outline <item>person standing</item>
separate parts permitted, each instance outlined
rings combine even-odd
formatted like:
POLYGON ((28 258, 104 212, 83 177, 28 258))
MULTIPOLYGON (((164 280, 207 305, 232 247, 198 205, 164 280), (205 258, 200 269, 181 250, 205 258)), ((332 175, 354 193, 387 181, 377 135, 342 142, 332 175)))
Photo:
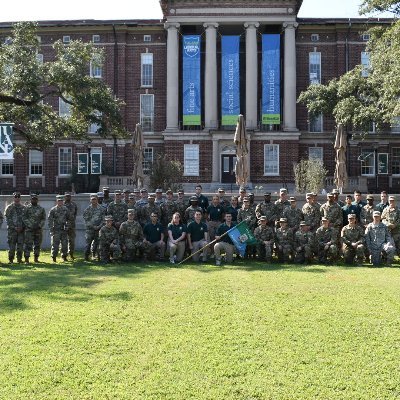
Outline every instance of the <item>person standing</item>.
POLYGON ((122 222, 126 221, 127 219, 127 215, 128 207, 126 203, 122 201, 122 194, 121 190, 115 190, 115 200, 108 205, 107 211, 107 215, 111 215, 113 218, 113 223, 117 230, 118 231, 122 222))
POLYGON ((202 187, 200 184, 195 186, 195 195, 197 198, 197 205, 202 208, 203 215, 205 213, 209 205, 209 201, 207 197, 202 194, 202 187))
POLYGON ((17 255, 17 262, 22 264, 22 259, 24 239, 24 233, 23 214, 25 207, 21 203, 21 196, 20 192, 13 192, 13 203, 9 204, 5 210, 5 216, 7 224, 8 230, 8 244, 9 248, 8 255, 9 263, 13 263, 16 251, 17 255))
POLYGON ((377 211, 380 211, 381 215, 385 208, 389 206, 388 198, 388 194, 386 191, 382 191, 380 195, 380 196, 381 201, 376 206, 377 211))
POLYGON ((54 263, 58 255, 60 244, 61 242, 61 252, 63 261, 67 261, 68 247, 67 236, 68 224, 70 220, 69 212, 67 208, 64 204, 64 197, 61 195, 56 195, 56 205, 50 209, 48 216, 48 224, 51 237, 51 256, 54 263))
POLYGON ((23 213, 23 223, 25 227, 25 232, 24 251, 25 263, 29 263, 30 254, 31 254, 33 248, 34 258, 34 263, 39 262, 40 253, 43 236, 43 232, 42 230, 44 226, 46 218, 46 214, 45 209, 38 204, 38 194, 31 194, 31 199, 30 204, 25 207, 23 213))
POLYGON ((397 254, 400 255, 400 209, 396 205, 395 196, 389 196, 389 206, 385 208, 381 216, 382 223, 383 223, 387 226, 394 243, 397 254))
POLYGON ((71 192, 65 192, 64 197, 64 206, 66 206, 69 212, 70 220, 68 224, 67 236, 68 248, 68 252, 72 260, 74 260, 75 243, 76 235, 76 220, 78 208, 76 203, 72 201, 71 192))
POLYGON ((276 212, 274 203, 271 202, 271 193, 269 192, 265 192, 264 195, 264 201, 260 203, 256 206, 256 211, 255 209, 256 216, 259 220, 263 215, 267 218, 268 224, 273 227, 275 226, 275 220, 276 216, 275 214, 276 212))
POLYGON ((206 217, 208 229, 209 237, 212 242, 215 238, 215 233, 220 224, 223 222, 224 208, 220 203, 220 199, 218 195, 214 195, 211 202, 206 211, 206 217))
POLYGON ((362 209, 360 215, 360 223, 364 230, 366 229, 367 225, 373 221, 373 211, 375 211, 374 201, 374 197, 370 194, 366 196, 367 202, 367 203, 362 209))
POLYGON ((339 233, 343 225, 343 212, 340 206, 334 201, 332 193, 327 193, 327 202, 323 204, 320 208, 321 217, 325 217, 326 219, 330 221, 330 225, 335 228, 339 233))
POLYGON ((321 216, 320 212, 320 208, 315 203, 315 198, 313 193, 306 193, 306 202, 302 208, 302 212, 304 219, 304 221, 309 228, 310 231, 314 233, 319 228, 321 216))

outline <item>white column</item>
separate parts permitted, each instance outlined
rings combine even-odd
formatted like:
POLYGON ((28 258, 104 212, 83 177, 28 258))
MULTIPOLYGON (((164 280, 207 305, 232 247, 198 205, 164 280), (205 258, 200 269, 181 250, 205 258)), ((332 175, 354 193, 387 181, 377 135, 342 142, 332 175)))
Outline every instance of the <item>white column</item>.
POLYGON ((295 34, 295 30, 299 24, 296 23, 284 23, 283 26, 285 30, 284 51, 284 98, 283 121, 283 129, 286 131, 297 131, 296 122, 296 55, 295 34))
POLYGON ((178 29, 181 24, 173 23, 165 23, 164 28, 168 31, 167 46, 167 105, 166 109, 167 119, 167 125, 166 130, 174 131, 178 130, 178 121, 179 89, 179 57, 178 34, 178 29))
POLYGON ((219 144, 218 139, 213 138, 212 141, 212 182, 219 182, 219 174, 220 176, 219 169, 220 171, 219 163, 220 159, 219 148, 219 144))
POLYGON ((257 128, 257 120, 258 122, 257 113, 258 108, 257 105, 257 91, 258 87, 257 83, 258 73, 257 46, 257 29, 259 26, 259 22, 246 22, 244 25, 246 29, 246 114, 245 116, 247 129, 253 129, 257 128))
POLYGON ((218 127, 217 92, 217 62, 216 45, 217 33, 216 29, 219 25, 216 23, 205 23, 203 25, 206 29, 206 44, 205 67, 205 93, 204 99, 205 103, 204 107, 205 113, 205 130, 214 129, 218 127))

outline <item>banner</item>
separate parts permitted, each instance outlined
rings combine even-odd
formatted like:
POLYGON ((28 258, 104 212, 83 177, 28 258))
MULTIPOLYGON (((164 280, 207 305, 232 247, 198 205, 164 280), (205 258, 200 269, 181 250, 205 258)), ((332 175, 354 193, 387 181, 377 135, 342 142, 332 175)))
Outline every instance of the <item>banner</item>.
POLYGON ((221 45, 222 58, 221 65, 221 72, 222 76, 221 83, 222 88, 221 93, 222 125, 236 125, 238 117, 240 113, 240 89, 239 66, 239 54, 240 36, 222 36, 221 45))
POLYGON ((262 124, 280 125, 281 121, 280 108, 281 104, 280 99, 280 34, 264 34, 262 37, 262 124))
POLYGON ((188 126, 190 125, 201 126, 201 94, 200 61, 201 63, 200 54, 200 35, 184 35, 183 38, 183 125, 188 126))
POLYGON ((78 161, 78 169, 77 174, 88 174, 89 169, 88 166, 88 153, 77 153, 78 161))
POLYGON ((0 160, 12 160, 13 158, 14 149, 13 142, 13 124, 11 123, 0 123, 0 160))
POLYGON ((100 153, 91 153, 91 174, 101 174, 102 166, 102 154, 100 153))
POLYGON ((245 221, 243 221, 232 228, 228 232, 228 234, 237 249, 242 257, 245 255, 247 244, 252 245, 258 243, 253 234, 248 227, 245 221))

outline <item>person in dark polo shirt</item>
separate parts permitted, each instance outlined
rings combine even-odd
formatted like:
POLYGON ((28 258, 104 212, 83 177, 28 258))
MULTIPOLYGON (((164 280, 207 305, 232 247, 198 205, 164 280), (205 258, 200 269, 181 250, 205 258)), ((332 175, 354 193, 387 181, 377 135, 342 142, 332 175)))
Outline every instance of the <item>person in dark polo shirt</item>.
POLYGON ((164 229, 162 225, 158 221, 158 217, 157 213, 152 212, 150 216, 151 221, 145 225, 143 233, 145 237, 144 242, 149 244, 149 254, 151 259, 154 259, 156 254, 156 260, 161 261, 164 259, 165 250, 164 233, 163 234, 164 229))
POLYGON ((181 215, 177 212, 173 214, 171 222, 168 226, 168 236, 169 258, 171 265, 181 261, 183 257, 185 251, 186 239, 186 234, 187 228, 185 224, 181 223, 181 215))
POLYGON ((222 239, 217 243, 215 244, 214 249, 215 257, 217 266, 221 266, 221 254, 223 251, 226 255, 226 263, 233 263, 233 256, 235 249, 235 247, 229 235, 226 235, 221 238, 221 236, 225 233, 230 229, 236 225, 236 224, 232 222, 232 215, 228 211, 225 215, 225 222, 220 225, 217 230, 216 235, 216 239, 222 239))
MULTIPOLYGON (((196 211, 194 218, 194 221, 190 222, 187 227, 187 231, 188 245, 190 250, 193 255, 192 257, 193 261, 198 262, 200 258, 200 254, 194 254, 208 243, 208 229, 206 224, 201 221, 202 215, 200 211, 196 211)), ((205 262, 207 261, 207 257, 210 251, 208 246, 207 248, 203 249, 202 256, 202 261, 205 262)))
POLYGON ((206 211, 208 227, 209 236, 211 241, 215 239, 215 232, 219 226, 223 221, 224 208, 220 205, 220 199, 218 195, 214 195, 212 199, 212 203, 208 207, 206 211))

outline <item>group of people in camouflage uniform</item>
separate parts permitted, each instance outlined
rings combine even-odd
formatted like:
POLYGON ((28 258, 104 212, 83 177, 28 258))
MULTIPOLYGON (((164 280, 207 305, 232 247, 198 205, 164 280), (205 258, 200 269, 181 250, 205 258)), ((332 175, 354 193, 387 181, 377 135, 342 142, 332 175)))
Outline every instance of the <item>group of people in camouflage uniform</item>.
MULTIPOLYGON (((233 262, 236 250, 227 231, 244 220, 254 235, 258 244, 247 246, 246 257, 254 257, 267 262, 272 262, 275 256, 279 262, 310 263, 316 260, 320 263, 334 263, 342 255, 345 262, 361 264, 368 258, 373 265, 391 264, 396 253, 400 253, 400 211, 396 205, 394 196, 388 196, 386 192, 381 192, 381 202, 375 206, 373 195, 368 195, 365 203, 359 191, 354 191, 354 198, 347 194, 345 203, 341 202, 337 190, 327 194, 326 203, 318 204, 316 193, 307 193, 306 202, 302 208, 298 208, 295 197, 288 197, 287 189, 281 189, 277 201, 271 202, 271 193, 264 193, 264 201, 256 205, 253 193, 247 193, 245 188, 241 188, 238 195, 227 199, 222 188, 209 200, 202 192, 201 185, 196 185, 196 194, 186 201, 183 190, 179 190, 175 199, 172 190, 167 190, 164 197, 161 189, 149 194, 146 189, 130 191, 115 190, 113 199, 108 187, 103 187, 103 191, 90 196, 90 203, 83 213, 86 243, 84 257, 87 262, 93 259, 106 263, 113 261, 157 260, 163 261, 166 254, 171 264, 181 262, 185 255, 192 255, 193 261, 206 261, 210 257, 215 258, 216 265, 221 265, 223 254, 227 263, 233 262)), ((30 203, 22 206, 20 193, 14 192, 14 202, 6 207, 5 214, 8 229, 9 263, 14 262, 15 254, 19 263, 24 262, 29 263, 32 250, 35 262, 39 261, 42 233, 46 218, 45 211, 38 203, 38 195, 32 193, 30 203)), ((61 244, 61 255, 63 260, 74 259, 77 206, 72 200, 70 192, 56 197, 56 205, 50 210, 47 218, 51 239, 51 258, 56 262, 61 244)))

